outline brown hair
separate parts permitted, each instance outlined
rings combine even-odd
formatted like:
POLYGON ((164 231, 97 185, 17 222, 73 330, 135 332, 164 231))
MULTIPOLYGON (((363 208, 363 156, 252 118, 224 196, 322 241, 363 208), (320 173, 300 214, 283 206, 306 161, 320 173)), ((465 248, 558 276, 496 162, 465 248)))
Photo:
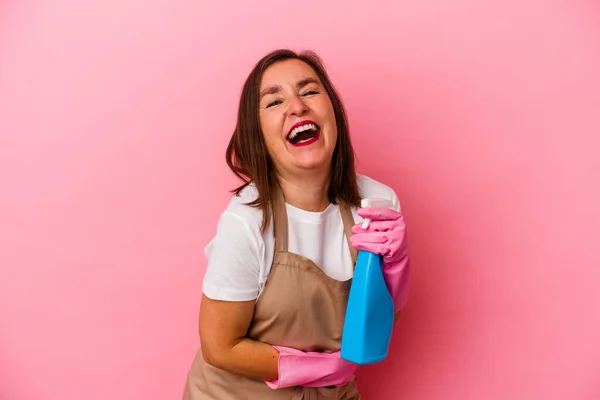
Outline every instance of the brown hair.
POLYGON ((229 167, 244 183, 232 191, 237 195, 252 182, 258 190, 258 198, 246 204, 261 208, 263 215, 261 233, 265 229, 271 216, 271 190, 277 183, 273 164, 268 153, 260 127, 259 112, 260 86, 263 74, 268 67, 278 62, 290 59, 298 59, 312 67, 324 86, 332 102, 338 133, 337 141, 332 158, 332 171, 328 191, 329 202, 351 206, 359 206, 360 199, 354 162, 354 153, 350 138, 347 118, 343 104, 327 73, 319 56, 310 50, 299 54, 287 49, 271 51, 257 63, 247 78, 243 87, 240 100, 236 127, 226 150, 226 162, 229 167))

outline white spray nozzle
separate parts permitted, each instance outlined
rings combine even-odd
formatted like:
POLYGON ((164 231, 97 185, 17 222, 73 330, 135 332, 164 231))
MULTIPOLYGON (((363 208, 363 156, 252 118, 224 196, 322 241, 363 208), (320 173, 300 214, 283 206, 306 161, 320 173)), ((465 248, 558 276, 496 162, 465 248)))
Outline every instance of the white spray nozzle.
MULTIPOLYGON (((387 208, 394 209, 392 201, 388 199, 380 198, 366 198, 361 200, 361 208, 368 208, 372 207, 381 208, 387 208)), ((364 229, 368 228, 371 221, 369 218, 365 218, 362 223, 361 227, 364 229)))

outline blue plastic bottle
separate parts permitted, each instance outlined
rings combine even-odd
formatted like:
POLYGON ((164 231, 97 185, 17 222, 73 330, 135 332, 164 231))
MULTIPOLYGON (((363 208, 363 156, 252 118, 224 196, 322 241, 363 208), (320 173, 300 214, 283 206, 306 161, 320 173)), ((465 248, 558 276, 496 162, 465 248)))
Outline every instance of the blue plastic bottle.
MULTIPOLYGON (((382 256, 361 250, 358 255, 351 286, 342 336, 341 351, 341 358, 359 365, 373 364, 384 360, 387 356, 394 323, 394 307, 393 300, 385 283, 382 270, 382 256)), ((384 199, 363 199, 362 207, 392 207, 391 203, 384 199)), ((368 225, 369 221, 365 221, 364 226, 368 225)))

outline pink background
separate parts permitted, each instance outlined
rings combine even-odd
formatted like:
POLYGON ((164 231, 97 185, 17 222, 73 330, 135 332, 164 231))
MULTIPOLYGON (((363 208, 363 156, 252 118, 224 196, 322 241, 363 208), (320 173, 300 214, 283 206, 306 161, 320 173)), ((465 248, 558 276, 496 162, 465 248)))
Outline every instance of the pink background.
POLYGON ((508 1, 430 0, 391 2, 367 1, 264 1, 212 2, 184 0, 18 1, 0 2, 0 400, 178 399, 197 343, 197 316, 204 266, 203 250, 236 182, 224 163, 225 147, 233 127, 240 87, 253 63, 275 47, 312 48, 322 55, 347 105, 360 171, 393 186, 400 196, 411 231, 414 265, 412 297, 395 334, 391 356, 384 363, 362 369, 358 377, 365 399, 545 399, 600 399, 600 154, 600 6, 594 1, 508 1))

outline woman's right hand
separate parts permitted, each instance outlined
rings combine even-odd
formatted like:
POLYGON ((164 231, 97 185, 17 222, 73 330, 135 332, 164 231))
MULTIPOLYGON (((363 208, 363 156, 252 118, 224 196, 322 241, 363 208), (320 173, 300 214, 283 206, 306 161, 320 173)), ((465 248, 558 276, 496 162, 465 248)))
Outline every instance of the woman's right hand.
POLYGON ((281 346, 272 346, 279 351, 278 372, 278 379, 271 381, 264 381, 270 388, 275 389, 297 386, 312 387, 342 386, 349 382, 353 379, 357 365, 341 359, 339 351, 333 353, 311 352, 304 352, 299 350, 281 346))

